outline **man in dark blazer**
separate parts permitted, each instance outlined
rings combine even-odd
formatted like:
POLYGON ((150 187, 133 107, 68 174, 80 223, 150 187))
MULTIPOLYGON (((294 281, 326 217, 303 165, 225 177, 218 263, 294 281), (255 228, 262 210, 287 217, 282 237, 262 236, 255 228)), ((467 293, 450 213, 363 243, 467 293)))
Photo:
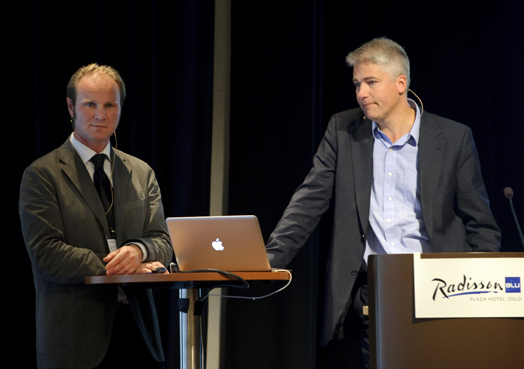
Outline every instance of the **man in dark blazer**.
POLYGON ((173 252, 164 216, 160 190, 153 171, 146 163, 110 146, 110 139, 118 126, 121 109, 125 96, 125 86, 118 72, 110 67, 93 64, 79 69, 69 81, 67 102, 75 131, 62 146, 32 163, 24 172, 21 186, 19 208, 22 229, 27 250, 32 264, 36 293, 36 313, 37 359, 39 368, 149 367, 163 367, 164 357, 153 296, 149 289, 137 287, 123 290, 115 285, 84 285, 84 277, 93 275, 147 273, 170 262, 173 252), (95 167, 89 158, 102 152, 106 173, 112 184, 109 208, 105 209, 93 182, 95 167))
POLYGON ((500 243, 500 232, 490 210, 488 198, 481 174, 479 160, 470 129, 462 124, 425 112, 412 100, 407 98, 409 83, 409 60, 403 48, 388 38, 374 39, 348 55, 348 64, 353 67, 353 79, 360 108, 335 114, 330 121, 313 161, 313 166, 303 183, 297 189, 267 244, 268 256, 273 267, 285 267, 304 244, 328 208, 334 206, 333 227, 328 259, 321 344, 333 348, 338 367, 342 368, 352 364, 363 366, 362 358, 349 357, 355 352, 361 355, 360 349, 354 350, 355 342, 360 346, 360 336, 366 336, 367 322, 360 309, 367 304, 366 260, 368 255, 376 253, 447 252, 498 251, 500 243), (353 336, 356 329, 359 340, 348 339, 353 336), (396 173, 408 173, 400 178, 396 173))

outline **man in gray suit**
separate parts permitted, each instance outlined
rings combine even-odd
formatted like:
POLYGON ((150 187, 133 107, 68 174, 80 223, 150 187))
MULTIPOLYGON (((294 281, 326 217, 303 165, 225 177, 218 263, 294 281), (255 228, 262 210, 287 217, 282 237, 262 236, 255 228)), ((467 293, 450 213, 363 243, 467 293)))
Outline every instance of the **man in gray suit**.
POLYGON ((462 124, 426 112, 407 96, 410 82, 409 59, 403 48, 392 40, 380 37, 367 43, 348 55, 347 62, 353 69, 353 79, 359 108, 335 114, 330 121, 313 161, 313 166, 305 180, 297 189, 267 244, 268 256, 273 267, 285 267, 303 245, 327 209, 334 204, 333 229, 328 258, 321 345, 327 346, 328 357, 333 358, 330 368, 365 367, 366 355, 362 355, 361 341, 367 344, 367 319, 362 313, 362 307, 367 304, 366 262, 369 255, 379 253, 498 251, 500 244, 500 232, 490 210, 488 198, 481 174, 479 160, 470 129, 462 124))
POLYGON ((32 163, 24 172, 21 185, 19 210, 24 240, 32 264, 36 293, 37 360, 39 368, 162 368, 164 359, 153 295, 149 289, 138 287, 122 289, 114 285, 84 285, 85 276, 148 273, 171 262, 173 252, 165 220, 159 187, 153 171, 146 163, 111 146, 110 139, 118 126, 125 95, 125 85, 118 72, 110 67, 93 64, 81 68, 72 76, 67 89, 67 104, 75 130, 62 146, 32 163), (93 182, 98 177, 108 180, 107 204, 102 202, 93 182), (101 154, 100 170, 105 172, 98 172, 92 159, 96 154, 101 154))

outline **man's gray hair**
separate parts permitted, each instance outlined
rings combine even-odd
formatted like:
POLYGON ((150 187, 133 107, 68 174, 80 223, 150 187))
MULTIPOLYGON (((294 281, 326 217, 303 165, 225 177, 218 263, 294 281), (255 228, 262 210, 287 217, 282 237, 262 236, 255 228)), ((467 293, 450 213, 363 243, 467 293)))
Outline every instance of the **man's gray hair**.
POLYGON ((407 83, 408 89, 410 84, 410 63, 407 54, 402 46, 388 38, 382 37, 369 41, 347 55, 346 60, 347 64, 352 67, 358 64, 369 63, 379 65, 394 79, 401 75, 405 75, 407 79, 407 83))

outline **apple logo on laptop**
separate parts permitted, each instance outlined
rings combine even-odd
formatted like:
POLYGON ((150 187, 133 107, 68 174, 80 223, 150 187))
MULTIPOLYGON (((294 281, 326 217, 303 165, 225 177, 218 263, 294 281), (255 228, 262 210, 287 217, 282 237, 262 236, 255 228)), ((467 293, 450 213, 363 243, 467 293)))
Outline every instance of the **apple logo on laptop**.
POLYGON ((223 247, 222 241, 218 240, 220 239, 218 237, 216 240, 212 242, 212 246, 215 250, 220 251, 224 250, 224 245, 223 247))

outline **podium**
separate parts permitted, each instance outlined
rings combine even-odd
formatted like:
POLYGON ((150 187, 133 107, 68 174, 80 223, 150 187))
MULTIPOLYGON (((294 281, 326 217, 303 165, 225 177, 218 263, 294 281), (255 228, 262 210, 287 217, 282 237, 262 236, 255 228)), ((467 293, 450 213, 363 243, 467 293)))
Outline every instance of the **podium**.
MULTIPOLYGON (((201 317, 194 311, 200 301, 202 288, 210 289, 225 283, 237 282, 237 278, 215 272, 204 272, 202 273, 149 274, 100 276, 89 276, 85 278, 85 284, 93 285, 100 284, 123 284, 138 283, 147 284, 154 288, 166 284, 179 290, 179 298, 187 300, 186 309, 179 312, 180 320, 180 369, 203 369, 201 338, 201 317)), ((246 281, 289 281, 290 277, 289 272, 277 270, 268 272, 235 272, 234 274, 246 281)))
MULTIPOLYGON (((370 368, 377 369, 419 368, 423 369, 484 368, 524 368, 524 318, 447 318, 415 319, 413 255, 409 254, 384 255, 371 255, 368 262, 370 356, 370 368)), ((422 254, 420 258, 503 258, 524 257, 524 253, 448 253, 422 254)))

